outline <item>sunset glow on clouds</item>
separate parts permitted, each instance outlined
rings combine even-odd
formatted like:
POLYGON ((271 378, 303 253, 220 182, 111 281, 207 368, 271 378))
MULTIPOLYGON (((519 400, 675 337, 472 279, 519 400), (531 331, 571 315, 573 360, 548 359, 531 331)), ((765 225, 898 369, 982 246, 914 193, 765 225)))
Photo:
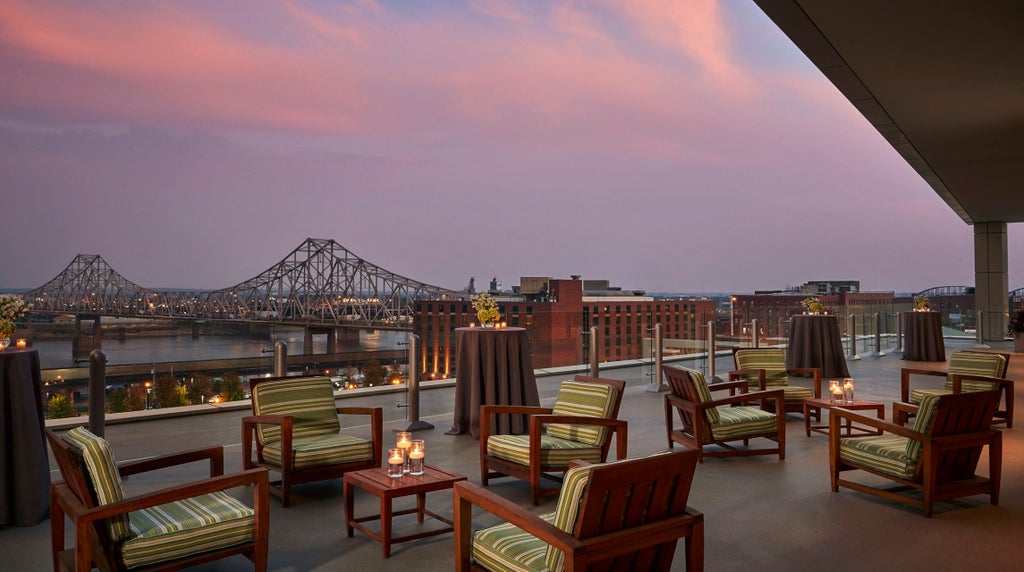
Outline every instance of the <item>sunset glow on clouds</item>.
POLYGON ((219 287, 242 281, 275 262, 307 237, 331 238, 394 272, 455 289, 496 275, 508 285, 525 275, 605 277, 624 287, 660 291, 753 290, 817 279, 861 279, 867 289, 913 290, 972 281, 970 231, 752 4, 703 0, 652 2, 617 0, 542 3, 487 0, 432 2, 45 2, 10 0, 0 5, 0 185, 27 216, 7 221, 0 238, 34 237, 0 263, 0 287, 35 287, 52 277, 79 252, 98 253, 131 279, 146 286, 219 287), (963 267, 910 269, 894 247, 925 244, 965 255, 963 267), (778 259, 755 279, 737 270, 765 257, 752 251, 778 252, 778 259), (864 236, 849 256, 834 257, 835 237, 864 236), (823 253, 814 260, 790 255, 800 250, 823 253))

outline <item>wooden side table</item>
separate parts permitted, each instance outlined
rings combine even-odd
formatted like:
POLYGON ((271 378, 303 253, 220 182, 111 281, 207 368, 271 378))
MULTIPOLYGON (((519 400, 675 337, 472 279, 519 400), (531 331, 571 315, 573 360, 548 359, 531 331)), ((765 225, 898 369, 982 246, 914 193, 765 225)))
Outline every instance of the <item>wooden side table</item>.
POLYGON ((392 478, 387 475, 387 469, 382 467, 345 473, 344 480, 345 512, 347 537, 353 537, 355 528, 382 543, 384 558, 390 557, 391 544, 452 532, 453 528, 452 520, 425 509, 425 497, 427 492, 451 489, 455 482, 467 480, 467 476, 429 466, 424 466, 424 474, 417 476, 408 475, 398 478, 392 478), (425 515, 447 524, 443 528, 429 530, 399 537, 392 537, 392 518, 397 515, 417 514, 417 522, 423 524, 425 515), (353 493, 355 486, 380 498, 380 514, 360 517, 355 517, 353 493), (397 511, 392 510, 392 499, 416 494, 416 507, 397 511), (380 530, 378 534, 361 523, 380 519, 380 530))
MULTIPOLYGON (((833 403, 830 398, 809 398, 804 400, 803 407, 803 412, 806 436, 810 436, 812 431, 827 435, 829 434, 828 425, 811 425, 810 416, 811 410, 815 410, 820 417, 821 410, 827 410, 833 407, 840 407, 851 410, 875 410, 878 419, 884 419, 884 404, 878 402, 857 399, 853 400, 833 403)), ((876 431, 853 426, 851 421, 847 420, 844 434, 848 436, 853 434, 870 435, 877 435, 876 431)))

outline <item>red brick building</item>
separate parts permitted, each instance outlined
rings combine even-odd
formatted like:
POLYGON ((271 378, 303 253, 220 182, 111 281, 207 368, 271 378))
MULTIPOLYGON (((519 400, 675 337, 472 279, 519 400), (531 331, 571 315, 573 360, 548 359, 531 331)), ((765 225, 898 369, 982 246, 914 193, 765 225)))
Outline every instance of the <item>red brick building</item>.
MULTIPOLYGON (((654 324, 661 322, 663 338, 704 339, 705 335, 698 325, 714 319, 714 302, 707 300, 668 300, 607 288, 607 282, 587 282, 577 279, 523 278, 519 289, 509 294, 494 293, 504 321, 511 327, 523 327, 527 329, 532 349, 532 361, 535 368, 552 367, 585 363, 584 345, 589 342, 590 326, 598 326, 599 358, 603 361, 643 358, 643 339, 652 337, 654 324), (606 287, 600 290, 588 290, 594 283, 606 287)), ((415 303, 413 329, 420 339, 424 379, 453 377, 456 363, 455 328, 468 326, 477 319, 468 299, 452 301, 419 301, 415 303)))

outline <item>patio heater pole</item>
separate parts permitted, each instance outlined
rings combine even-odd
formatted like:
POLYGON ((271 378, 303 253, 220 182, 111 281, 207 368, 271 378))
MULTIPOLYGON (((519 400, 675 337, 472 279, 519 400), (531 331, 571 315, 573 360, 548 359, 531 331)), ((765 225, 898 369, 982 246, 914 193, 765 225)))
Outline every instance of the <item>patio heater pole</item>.
POLYGON ((751 320, 752 336, 752 348, 759 348, 760 339, 760 335, 758 322, 759 321, 755 318, 751 320))
POLYGON ((419 394, 419 375, 420 369, 417 364, 419 335, 411 334, 408 343, 408 367, 407 404, 397 403, 397 407, 407 407, 407 426, 395 428, 395 431, 402 431, 411 432, 421 430, 434 429, 434 425, 419 419, 419 407, 420 403, 419 394))
POLYGON ((848 317, 848 326, 850 341, 850 353, 848 357, 849 360, 860 360, 861 358, 857 353, 856 319, 856 315, 850 314, 848 317))
POLYGON ((882 317, 881 313, 875 313, 875 333, 876 355, 879 357, 883 357, 886 355, 882 348, 881 341, 881 335, 882 317))
POLYGON ((106 389, 105 368, 107 357, 102 349, 95 349, 90 352, 88 413, 89 417, 89 431, 99 437, 105 437, 105 411, 106 389))
POLYGON ((651 374, 651 379, 646 390, 649 392, 667 391, 667 386, 663 385, 662 378, 663 349, 662 344, 662 323, 656 323, 653 329, 654 333, 653 342, 653 354, 654 370, 651 374))
POLYGON ((275 342, 274 353, 274 360, 273 373, 274 377, 283 377, 287 376, 287 346, 286 342, 280 340, 275 342))
POLYGON ((716 339, 715 322, 710 320, 707 324, 708 333, 707 334, 708 362, 708 378, 713 380, 716 375, 715 363, 716 347, 716 339))
POLYGON ((598 326, 591 326, 590 330, 589 361, 590 377, 599 377, 598 354, 598 326))
POLYGON ((977 331, 976 335, 977 339, 974 348, 979 349, 988 349, 991 347, 984 343, 984 315, 982 310, 977 310, 977 331))

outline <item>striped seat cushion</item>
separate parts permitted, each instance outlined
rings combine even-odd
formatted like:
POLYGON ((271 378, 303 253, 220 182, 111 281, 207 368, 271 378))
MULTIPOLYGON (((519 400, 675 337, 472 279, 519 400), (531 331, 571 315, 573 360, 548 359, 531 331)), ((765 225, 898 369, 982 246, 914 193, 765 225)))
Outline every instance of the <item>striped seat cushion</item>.
MULTIPOLYGON (((339 433, 293 438, 293 467, 297 469, 319 466, 373 460, 373 445, 371 441, 339 433)), ((263 453, 264 459, 271 463, 281 465, 281 441, 276 441, 266 444, 263 453)))
POLYGON ((886 434, 879 436, 840 438, 840 459, 856 465, 870 468, 899 478, 910 479, 914 476, 917 461, 912 461, 907 455, 907 450, 910 439, 897 435, 886 434))
MULTIPOLYGON (((608 384, 570 381, 565 381, 561 385, 551 412, 556 415, 568 415, 601 418, 610 418, 613 412, 617 395, 616 389, 608 384)), ((546 430, 549 435, 563 439, 579 442, 598 447, 602 447, 607 439, 609 430, 607 426, 599 426, 579 424, 549 424, 546 430)))
POLYGON ((776 415, 756 407, 741 406, 743 407, 716 407, 720 422, 711 425, 712 435, 719 440, 769 432, 774 432, 776 428, 776 415))
MULTIPOLYGON (((738 370, 765 370, 766 382, 766 388, 781 387, 789 385, 787 369, 782 349, 773 348, 751 349, 736 350, 735 359, 738 370)), ((747 381, 750 389, 759 389, 759 375, 744 374, 740 377, 747 381)))
MULTIPOLYGON (((540 462, 542 467, 561 468, 567 467, 571 460, 580 460, 596 463, 601 462, 602 449, 579 442, 558 438, 546 434, 541 436, 541 455, 540 462)), ((529 435, 491 435, 487 441, 487 451, 489 455, 523 465, 529 465, 531 461, 529 455, 529 435)))
POLYGON ((952 389, 912 389, 910 393, 910 401, 913 403, 920 403, 926 396, 939 396, 952 394, 952 389))
MULTIPOLYGON (((595 465, 575 467, 566 472, 556 508, 553 523, 559 530, 570 534, 574 533, 591 472, 595 465)), ((564 551, 548 546, 545 557, 545 565, 548 570, 559 571, 564 570, 564 551)))
MULTIPOLYGON (((477 531, 473 535, 471 552, 473 560, 478 564, 491 571, 526 572, 537 572, 546 570, 545 561, 548 545, 532 535, 509 523, 505 523, 477 531)), ((540 515, 546 522, 553 523, 556 512, 540 515)))
POLYGON ((784 400, 787 402, 801 402, 806 399, 813 398, 813 390, 810 388, 794 385, 787 385, 780 387, 776 387, 773 389, 782 389, 784 393, 784 400))
MULTIPOLYGON (((98 505, 104 505, 124 500, 124 492, 122 482, 108 442, 82 427, 77 427, 61 435, 62 439, 76 449, 81 455, 85 466, 90 488, 98 505)), ((107 519, 112 539, 116 541, 128 538, 131 534, 128 514, 122 514, 107 519)))
POLYGON ((128 569, 166 561, 202 552, 244 543, 254 540, 255 519, 254 510, 224 492, 216 492, 129 513, 131 536, 120 547, 121 558, 128 569))
MULTIPOLYGON (((293 437, 300 437, 338 433, 340 428, 333 389, 330 379, 326 377, 308 377, 265 382, 259 384, 252 390, 252 401, 254 414, 291 416, 293 420, 293 437)), ((262 424, 258 426, 258 440, 265 445, 280 440, 280 429, 279 425, 262 424)))

